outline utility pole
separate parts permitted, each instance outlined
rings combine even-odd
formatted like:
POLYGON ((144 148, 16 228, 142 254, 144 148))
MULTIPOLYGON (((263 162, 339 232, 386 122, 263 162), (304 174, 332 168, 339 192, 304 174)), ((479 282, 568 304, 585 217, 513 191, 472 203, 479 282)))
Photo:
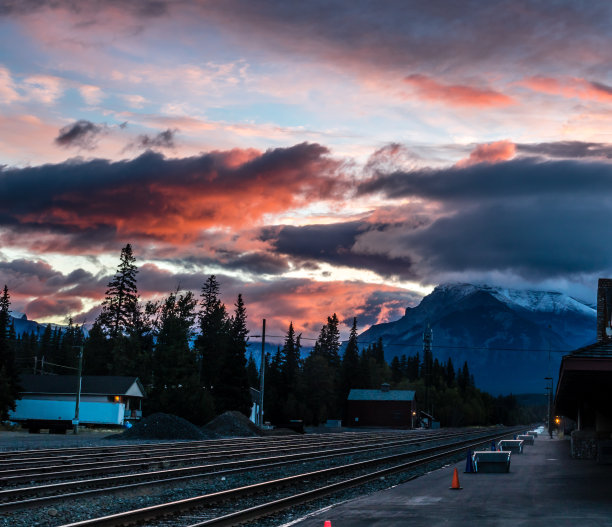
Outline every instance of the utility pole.
POLYGON ((260 377, 260 395, 259 418, 259 425, 263 428, 263 416, 264 388, 265 366, 265 339, 266 319, 263 319, 262 332, 262 349, 261 354, 260 377))
POLYGON ((425 366, 425 376, 426 398, 426 403, 425 405, 428 413, 431 415, 430 409, 429 407, 430 403, 429 398, 429 389, 431 372, 432 352, 432 347, 433 333, 428 323, 428 325, 423 335, 423 346, 425 366))
POLYGON ((78 434, 79 419, 79 409, 81 392, 82 384, 82 374, 83 352, 83 344, 78 346, 72 346, 79 349, 79 355, 77 381, 77 388, 75 410, 75 415, 73 421, 73 432, 75 435, 78 434))
POLYGON ((550 386, 546 385, 547 395, 547 427, 550 438, 552 438, 552 422, 551 418, 552 406, 552 391, 553 377, 545 377, 545 380, 550 381, 550 386))

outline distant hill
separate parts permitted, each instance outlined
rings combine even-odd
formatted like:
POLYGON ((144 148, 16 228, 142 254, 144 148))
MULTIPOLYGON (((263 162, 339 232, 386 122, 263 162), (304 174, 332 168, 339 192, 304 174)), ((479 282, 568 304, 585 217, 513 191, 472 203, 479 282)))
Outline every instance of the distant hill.
MULTIPOLYGON (((24 333, 30 334, 32 332, 37 335, 42 335, 47 325, 46 323, 42 324, 32 320, 29 320, 25 314, 17 312, 11 312, 11 320, 14 324, 16 334, 20 336, 24 333)), ((66 326, 51 324, 52 328, 60 327, 65 328, 66 326)))
POLYGON ((433 331, 433 357, 445 362, 450 356, 456 368, 467 361, 478 387, 495 395, 514 393, 543 393, 547 376, 557 377, 562 355, 596 340, 596 308, 558 292, 528 290, 524 291, 469 284, 445 284, 437 287, 415 307, 406 309, 405 315, 400 320, 373 326, 359 336, 360 343, 373 342, 382 337, 387 361, 391 361, 394 356, 421 354, 423 332, 429 323, 433 331))

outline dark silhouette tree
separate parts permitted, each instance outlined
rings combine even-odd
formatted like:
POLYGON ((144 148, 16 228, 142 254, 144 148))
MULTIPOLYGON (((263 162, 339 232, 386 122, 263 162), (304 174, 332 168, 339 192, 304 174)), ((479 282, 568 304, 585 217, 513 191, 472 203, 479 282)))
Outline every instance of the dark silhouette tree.
POLYGON ((0 300, 0 420, 7 420, 9 410, 15 410, 16 402, 19 398, 19 388, 18 373, 15 358, 15 346, 16 340, 10 314, 10 297, 8 288, 5 284, 0 300))
POLYGON ((105 300, 102 304, 102 311, 99 317, 101 325, 112 338, 127 334, 129 328, 133 327, 137 311, 138 297, 136 278, 138 271, 131 246, 129 242, 121 251, 119 265, 113 279, 109 282, 105 300))
POLYGON ((229 344, 225 349, 225 353, 221 358, 222 374, 213 391, 216 411, 220 413, 231 410, 240 412, 247 416, 251 413, 252 402, 251 398, 246 366, 246 348, 248 344, 248 330, 246 325, 247 315, 241 293, 239 294, 235 306, 234 316, 229 321, 229 344))
POLYGON ((152 365, 152 379, 150 393, 145 405, 147 412, 157 411, 176 414, 198 425, 204 424, 214 416, 213 406, 211 396, 200 386, 196 352, 190 346, 196 315, 195 309, 198 303, 192 292, 181 294, 177 292, 169 295, 164 301, 148 306, 147 311, 155 317, 155 327, 156 343, 152 365))

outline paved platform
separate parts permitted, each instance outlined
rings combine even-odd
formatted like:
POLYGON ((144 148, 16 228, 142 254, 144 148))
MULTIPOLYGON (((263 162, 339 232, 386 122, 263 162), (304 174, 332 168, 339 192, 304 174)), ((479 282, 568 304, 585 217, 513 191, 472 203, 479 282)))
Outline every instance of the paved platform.
POLYGON ((545 527, 572 526, 588 527, 597 526, 612 526, 612 465, 598 465, 595 461, 570 459, 570 441, 539 436, 533 446, 527 445, 523 454, 512 454, 510 473, 464 474, 465 462, 440 469, 393 488, 343 503, 290 524, 293 527, 323 527, 325 520, 330 520, 333 527, 401 527, 462 526, 508 527, 525 526, 545 527), (457 466, 462 490, 450 490, 453 470, 457 466))

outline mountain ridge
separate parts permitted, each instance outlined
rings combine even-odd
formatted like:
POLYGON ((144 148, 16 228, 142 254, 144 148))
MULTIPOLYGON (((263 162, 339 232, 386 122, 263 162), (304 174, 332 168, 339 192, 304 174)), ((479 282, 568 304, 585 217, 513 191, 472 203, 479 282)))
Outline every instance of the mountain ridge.
POLYGON ((405 315, 396 321, 372 326, 358 337, 363 342, 382 340, 385 348, 385 355, 388 361, 397 356, 422 353, 422 334, 428 324, 432 329, 434 358, 445 361, 450 357, 457 368, 466 361, 475 378, 477 387, 494 394, 531 393, 543 390, 545 377, 556 375, 563 354, 596 341, 596 310, 591 306, 565 294, 553 291, 522 290, 464 283, 440 284, 415 307, 406 309, 405 315))

